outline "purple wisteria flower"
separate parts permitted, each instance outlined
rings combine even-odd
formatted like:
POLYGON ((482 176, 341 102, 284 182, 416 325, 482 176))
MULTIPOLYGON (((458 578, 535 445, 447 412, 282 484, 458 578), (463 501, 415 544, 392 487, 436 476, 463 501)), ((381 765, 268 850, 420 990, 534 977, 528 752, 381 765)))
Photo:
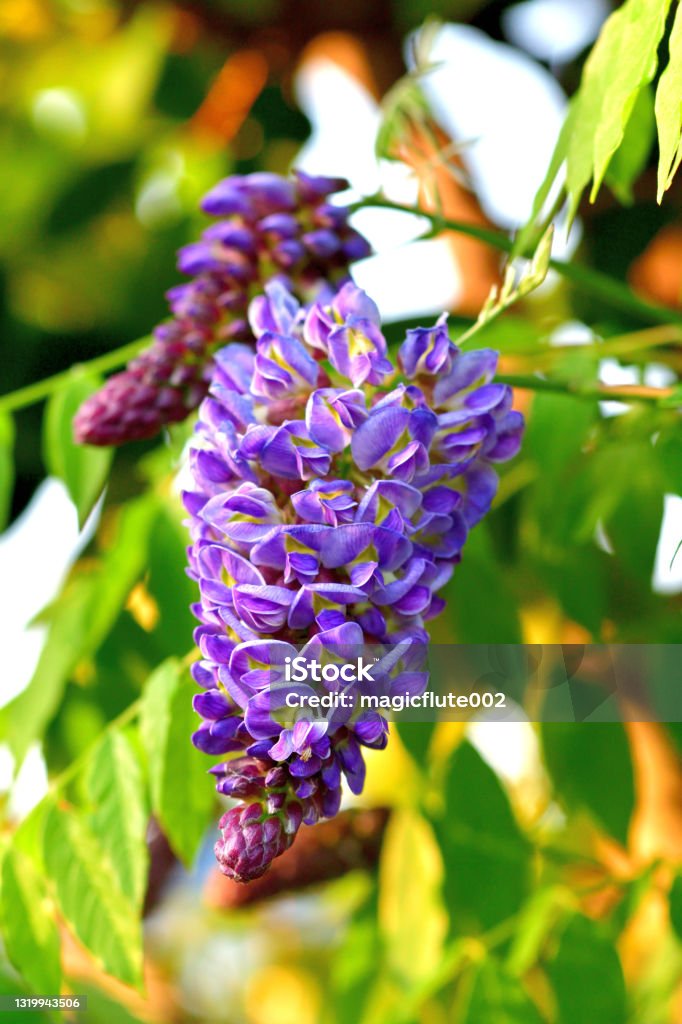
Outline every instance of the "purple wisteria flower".
MULTIPOLYGON (((349 264, 370 254, 365 238, 348 225, 348 208, 330 203, 330 196, 349 187, 344 178, 312 177, 297 171, 291 180, 269 172, 229 177, 213 188, 202 201, 203 211, 219 219, 205 230, 200 240, 179 251, 178 269, 194 279, 167 292, 172 317, 154 330, 154 342, 83 404, 74 420, 75 439, 82 444, 113 445, 154 436, 164 425, 180 421, 198 405, 209 389, 214 352, 229 341, 252 341, 265 333, 256 304, 249 324, 249 301, 263 291, 265 281, 278 280, 303 301, 347 281, 349 264)), ((286 336, 286 310, 271 309, 267 329, 272 334, 259 345, 258 386, 269 394, 287 385, 279 376, 280 347, 284 345, 294 380, 308 381, 312 359, 286 336)))
MULTIPOLYGON (((224 873, 243 882, 259 876, 293 841, 300 826, 337 813, 343 779, 354 794, 362 790, 365 773, 363 747, 381 749, 387 742, 388 723, 376 712, 340 707, 324 715, 286 711, 288 695, 309 691, 309 684, 289 682, 284 667, 301 652, 306 658, 342 662, 370 646, 379 655, 370 690, 422 693, 427 681, 417 656, 429 639, 424 625, 443 609, 439 592, 450 578, 470 530, 489 510, 497 485, 496 463, 511 458, 519 448, 524 419, 512 409, 511 388, 493 382, 498 357, 491 350, 461 352, 449 338, 443 317, 434 327, 410 331, 398 354, 402 378, 391 362, 375 304, 352 283, 304 308, 276 281, 251 305, 250 320, 258 339, 255 350, 233 343, 217 353, 210 394, 202 404, 190 463, 195 487, 183 496, 191 520, 190 573, 198 585, 196 642, 201 654, 193 675, 202 690, 193 703, 202 720, 192 740, 201 751, 226 758, 212 769, 219 792, 244 803, 223 815, 215 854, 224 873)), ((215 193, 223 211, 240 203, 240 191, 225 187, 215 193)), ((324 682, 327 691, 341 692, 342 683, 324 682)))

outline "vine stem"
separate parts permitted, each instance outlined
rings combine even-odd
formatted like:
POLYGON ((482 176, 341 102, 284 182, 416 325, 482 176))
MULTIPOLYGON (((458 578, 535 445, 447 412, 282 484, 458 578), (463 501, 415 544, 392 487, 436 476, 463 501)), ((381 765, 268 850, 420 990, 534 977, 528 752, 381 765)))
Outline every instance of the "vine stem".
MULTIPOLYGON (((599 271, 553 258, 549 266, 581 290, 639 318, 661 324, 682 324, 682 313, 639 298, 623 283, 599 271)), ((0 414, 8 412, 40 402, 65 383, 80 369, 93 373, 103 373, 117 368, 139 353, 150 341, 150 337, 145 337, 88 361, 78 363, 66 370, 9 393, 0 396, 0 414)), ((350 206, 351 212, 366 208, 382 208, 425 218, 433 225, 430 233, 453 231, 478 240, 509 255, 513 249, 513 240, 503 233, 478 225, 445 217, 416 207, 395 202, 378 195, 365 197, 350 206)), ((566 393, 587 398, 608 398, 655 402, 670 395, 673 389, 655 389, 636 386, 610 387, 596 383, 582 384, 548 380, 530 375, 526 377, 504 378, 509 384, 530 389, 566 393)))
POLYGON ((640 385, 627 385, 613 386, 594 381, 585 382, 557 381, 530 375, 496 374, 495 381, 508 384, 516 388, 565 394, 580 398, 590 399, 646 402, 656 404, 674 394, 675 389, 671 387, 663 388, 656 388, 640 385))
MULTIPOLYGON (((552 258, 549 264, 554 271, 584 292, 601 299, 612 307, 620 309, 644 320, 667 324, 671 322, 682 323, 682 313, 640 298, 633 293, 628 286, 603 272, 558 259, 552 258)), ((453 231, 478 240, 507 254, 513 251, 514 241, 503 233, 479 225, 444 217, 440 214, 427 211, 419 207, 398 203, 378 195, 366 197, 351 205, 351 210, 355 211, 366 208, 382 208, 425 218, 431 222, 433 232, 453 231)))
POLYGON ((93 374, 102 373, 118 368, 136 355, 151 342, 149 337, 144 337, 90 360, 75 364, 68 369, 14 391, 0 396, 0 413, 8 412, 34 404, 48 397, 55 390, 65 383, 81 369, 93 374))

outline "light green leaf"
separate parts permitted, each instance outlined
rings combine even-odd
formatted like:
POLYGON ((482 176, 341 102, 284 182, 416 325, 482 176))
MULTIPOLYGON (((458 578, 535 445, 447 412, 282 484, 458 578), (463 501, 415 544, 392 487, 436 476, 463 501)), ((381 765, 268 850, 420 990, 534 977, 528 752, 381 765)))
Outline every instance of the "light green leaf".
POLYGON ((191 704, 192 690, 188 678, 176 659, 168 659, 152 674, 145 687, 140 723, 142 739, 148 759, 152 806, 173 849, 186 864, 191 864, 209 820, 214 799, 211 777, 206 775, 211 761, 192 746, 189 736, 199 723, 191 704))
POLYGON ((659 80, 655 101, 655 113, 659 139, 658 192, 657 198, 660 204, 664 192, 669 188, 682 160, 682 6, 678 6, 669 42, 669 62, 659 80))
POLYGON ((449 762, 445 784, 445 805, 442 816, 435 822, 445 866, 445 896, 453 931, 460 932, 487 930, 517 913, 525 899, 530 879, 530 853, 528 845, 516 822, 507 797, 495 774, 470 744, 465 742, 456 749, 449 762))
POLYGON ((12 416, 8 413, 0 413, 0 530, 4 529, 9 513, 14 476, 14 465, 13 452, 15 436, 14 423, 12 416))
POLYGON ((102 492, 112 459, 112 449, 80 445, 76 444, 73 438, 73 418, 81 404, 100 386, 102 381, 78 370, 73 370, 70 382, 53 394, 47 405, 44 421, 43 446, 45 464, 48 472, 64 482, 78 512, 79 524, 82 525, 102 492))
POLYGON ((130 742, 121 731, 107 731, 89 760, 86 782, 87 795, 96 807, 89 818, 93 833, 98 836, 125 895, 135 907, 140 908, 144 897, 148 860, 145 836, 148 816, 145 804, 143 779, 138 760, 130 742))
POLYGON ((383 842, 380 866, 379 921, 389 967, 405 981, 414 982, 428 978, 440 961, 447 924, 447 919, 440 900, 440 883, 442 876, 442 863, 433 831, 425 819, 413 810, 401 809, 391 815, 383 842))
POLYGON ((542 740, 545 762, 559 795, 570 810, 587 809, 603 828, 622 843, 626 843, 634 802, 634 775, 627 738, 622 723, 600 722, 545 722, 542 726, 542 740))
POLYGON ((639 92, 631 115, 627 123, 623 141, 611 159, 604 179, 622 204, 630 204, 633 200, 632 186, 646 166, 655 135, 655 123, 653 97, 650 87, 645 85, 639 92))
POLYGON ((670 0, 627 0, 607 20, 586 63, 578 96, 576 114, 568 151, 567 182, 573 213, 584 188, 593 176, 591 199, 594 200, 613 155, 621 144, 640 89, 653 80, 657 65, 657 48, 664 31, 670 0))
POLYGON ((62 594, 49 611, 49 632, 35 672, 28 687, 0 712, 1 731, 9 744, 19 765, 32 741, 40 736, 58 708, 65 686, 78 664, 94 654, 113 626, 133 585, 145 566, 148 536, 157 506, 153 500, 145 498, 128 506, 122 515, 116 539, 97 569, 77 575, 68 582, 62 594))
MULTIPOLYGON (((591 199, 595 197, 616 153, 624 143, 631 118, 642 89, 651 83, 657 69, 657 50, 665 29, 670 0, 626 0, 607 20, 585 64, 580 87, 571 102, 545 178, 536 195, 528 224, 521 230, 514 247, 514 255, 522 252, 533 236, 538 218, 565 163, 566 167, 565 188, 569 198, 569 222, 574 219, 584 188, 593 180, 591 199)), ((635 153, 625 153, 613 171, 621 178, 635 175, 635 153)))
POLYGON ((547 966, 547 972, 555 993, 558 1011, 557 1024, 573 1024, 584 1021, 590 1024, 619 1024, 627 1019, 624 981, 621 964, 611 935, 601 923, 576 914, 571 920, 562 934, 556 955, 547 966))
POLYGON ((128 984, 139 985, 142 979, 142 932, 138 914, 121 889, 118 878, 99 842, 82 818, 75 813, 54 807, 49 812, 45 825, 44 854, 47 873, 52 882, 60 909, 76 936, 101 964, 104 970, 128 984))
POLYGON ((55 918, 49 903, 44 879, 27 856, 12 846, 7 853, 2 863, 2 905, 3 939, 7 955, 14 966, 36 993, 57 995, 61 990, 60 940, 55 918))
POLYGON ((504 968, 491 958, 486 958, 476 965, 473 980, 466 979, 468 997, 466 1006, 456 1019, 463 1024, 511 1024, 542 1024, 542 1017, 518 979, 505 972, 504 968))

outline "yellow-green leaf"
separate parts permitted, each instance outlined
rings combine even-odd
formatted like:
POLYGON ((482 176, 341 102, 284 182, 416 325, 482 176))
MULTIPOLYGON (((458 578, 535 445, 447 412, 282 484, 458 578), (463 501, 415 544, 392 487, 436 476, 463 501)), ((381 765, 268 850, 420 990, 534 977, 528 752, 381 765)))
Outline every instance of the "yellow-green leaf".
POLYGON ((441 858, 433 831, 425 819, 413 810, 397 810, 392 814, 382 846, 380 876, 379 919, 389 965, 405 981, 413 982, 428 979, 440 962, 447 925, 447 918, 441 902, 440 887, 443 871, 441 858))
POLYGON ((56 897, 63 915, 77 937, 99 962, 104 970, 128 984, 140 985, 142 977, 142 935, 139 915, 120 887, 119 880, 99 841, 82 818, 75 812, 53 807, 48 814, 45 825, 44 854, 47 873, 53 883, 56 897))
POLYGON ((44 879, 27 856, 13 846, 4 857, 2 868, 2 914, 4 946, 10 961, 37 994, 59 994, 61 982, 60 941, 55 918, 49 903, 44 879))
POLYGON ((145 888, 148 859, 145 836, 148 817, 145 802, 143 779, 138 760, 130 742, 121 731, 110 731, 105 733, 89 761, 86 784, 88 795, 95 807, 91 815, 91 826, 108 856, 112 867, 126 896, 137 909, 141 906, 145 888))
POLYGON ((659 80, 655 101, 655 112, 659 139, 658 200, 660 204, 664 192, 669 188, 682 159, 682 6, 678 6, 669 42, 669 62, 659 80))

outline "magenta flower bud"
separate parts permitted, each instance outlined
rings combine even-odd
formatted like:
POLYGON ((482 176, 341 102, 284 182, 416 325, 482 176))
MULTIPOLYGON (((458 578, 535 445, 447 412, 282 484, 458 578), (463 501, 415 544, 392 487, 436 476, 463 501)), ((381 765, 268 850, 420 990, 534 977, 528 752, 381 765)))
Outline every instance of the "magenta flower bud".
POLYGON ((236 807, 226 813, 219 822, 221 836, 215 844, 215 855, 220 868, 228 877, 241 882, 248 882, 263 875, 274 859, 282 854, 292 843, 300 823, 295 824, 296 816, 291 814, 268 814, 258 802, 242 807, 236 807))
MULTIPOLYGON (((207 391, 216 352, 229 340, 252 343, 263 332, 246 319, 250 296, 274 282, 273 267, 279 268, 280 281, 301 300, 307 301, 347 280, 349 266, 356 250, 366 255, 367 245, 357 245, 361 236, 347 225, 347 210, 340 205, 332 219, 327 200, 330 193, 348 186, 343 180, 298 174, 292 181, 267 172, 241 176, 232 176, 217 184, 201 202, 205 213, 224 218, 206 228, 200 240, 183 247, 178 254, 179 269, 193 278, 189 283, 170 289, 167 296, 173 318, 154 329, 155 342, 83 404, 74 421, 74 436, 79 443, 110 445, 152 437, 166 425, 181 421, 200 403, 207 391), (320 222, 316 211, 323 208, 322 221, 334 220, 333 231, 320 222)), ((281 328, 270 325, 269 329, 286 334, 281 328)))

